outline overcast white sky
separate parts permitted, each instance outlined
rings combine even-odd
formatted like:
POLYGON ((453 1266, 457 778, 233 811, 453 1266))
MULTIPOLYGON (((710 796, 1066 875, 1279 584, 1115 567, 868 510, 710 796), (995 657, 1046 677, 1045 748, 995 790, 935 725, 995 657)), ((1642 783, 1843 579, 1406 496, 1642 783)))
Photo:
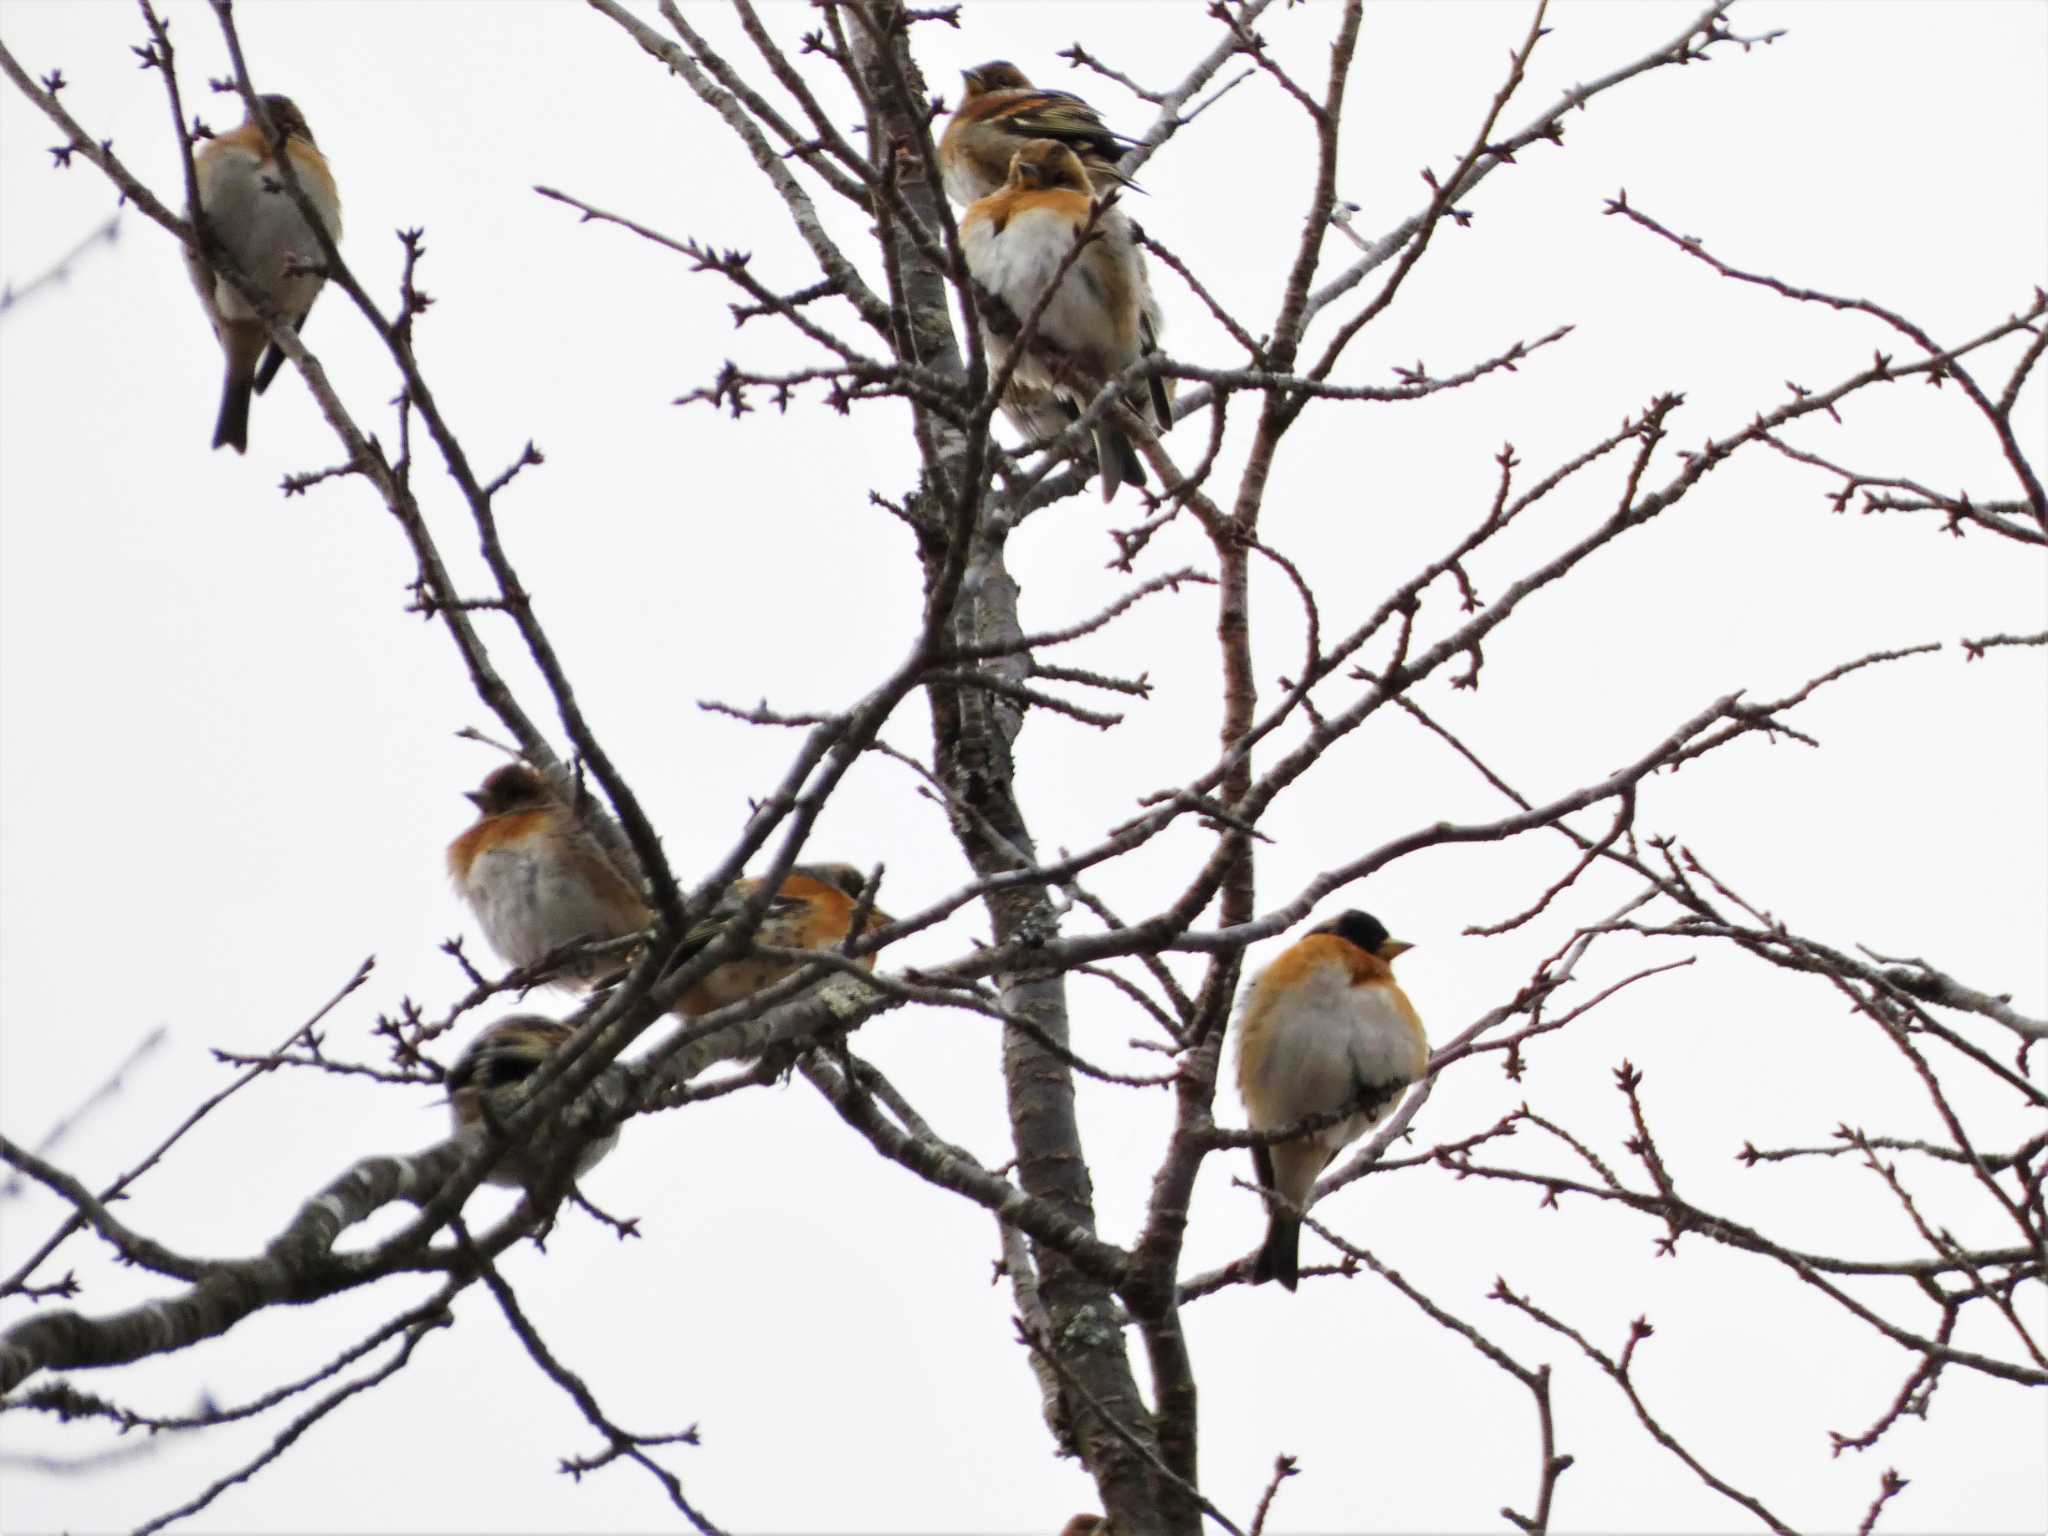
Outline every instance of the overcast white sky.
MULTIPOLYGON (((439 941, 467 929, 440 860, 492 755, 452 733, 489 724, 442 630, 403 613, 412 559, 367 486, 343 481, 285 501, 278 480, 340 456, 296 376, 256 402, 248 458, 209 452, 219 361, 170 238, 130 215, 117 243, 0 321, 0 1124, 31 1144, 156 1024, 169 1042, 57 1159, 91 1184, 125 1169, 225 1077, 208 1050, 271 1047, 373 953, 373 980, 328 1021, 331 1050, 372 1057, 371 1021, 409 995, 433 1013, 461 989, 439 941)), ((901 527, 866 504, 915 473, 896 408, 725 418, 668 403, 729 357, 799 356, 761 324, 734 337, 719 281, 532 193, 550 184, 679 236, 755 251, 759 276, 795 288, 814 274, 724 127, 602 17, 573 5, 244 3, 236 8, 257 85, 297 99, 339 178, 353 268, 388 301, 403 227, 426 226, 422 365, 485 475, 535 439, 548 456, 500 504, 510 546, 588 711, 687 876, 723 849, 793 743, 696 710, 702 697, 801 709, 841 703, 893 667, 917 617, 918 569, 901 527)), ((1660 389, 1686 393, 1677 441, 1725 434, 1798 383, 1820 388, 1899 346, 1875 325, 1736 288, 1600 209, 1615 191, 1738 264, 1893 305, 1950 341, 1985 330, 2048 279, 2048 7, 1758 4, 1736 24, 1783 40, 1625 86, 1486 183, 1340 378, 1378 383, 1419 357, 1445 373, 1570 321, 1570 342, 1453 399, 1322 416, 1276 475, 1265 530, 1319 582, 1330 624, 1359 616, 1483 511, 1504 440, 1536 475, 1600 438, 1660 389)), ((1949 650, 1840 687, 1801 717, 1825 749, 1751 742, 1645 790, 1641 829, 1673 832, 1802 932, 1919 955, 2042 1014, 2048 716, 2038 651, 1962 663, 1956 638, 2042 627, 2043 575, 2014 545, 1828 513, 1823 479, 1760 459, 1723 468, 1676 515, 1602 556, 1491 642, 1481 690, 1422 698, 1541 794, 1597 778, 1733 687, 1769 697, 1866 650, 1935 638, 1949 650)), ((669 1456, 697 1505, 739 1531, 1051 1531, 1094 1495, 1074 1463, 1052 1463, 984 1215, 876 1160, 800 1082, 637 1123, 587 1188, 646 1232, 626 1247, 579 1219, 505 1264, 531 1315, 623 1424, 704 1436, 669 1456)), ((1612 1346, 1647 1312, 1643 1388, 1713 1467, 1800 1525, 1853 1526, 1885 1465, 1916 1479, 1887 1515, 1901 1529, 2040 1530, 2044 1396, 1951 1372, 1928 1424, 1907 1423, 1870 1457, 1829 1460, 1825 1432, 1866 1427, 1908 1367, 1787 1279, 1696 1240, 1658 1261, 1646 1225, 1422 1172, 1365 1180, 1320 1213, 1562 1381, 1560 1529, 1734 1529, 1740 1514, 1642 1439, 1614 1391, 1484 1298, 1498 1273, 1612 1346)), ((1472 1132, 1526 1098, 1616 1148, 1627 1128, 1609 1069, 1629 1056, 1696 1200, 1735 1203, 1788 1238, 1896 1257, 1914 1242, 1896 1206, 1846 1168, 1743 1172, 1741 1142, 1817 1143, 1840 1121, 1909 1136, 1930 1128, 1923 1098, 1824 985, 1760 980, 1718 958, 1647 984, 1537 1052, 1519 1085, 1483 1068, 1447 1079, 1417 1125, 1426 1142, 1472 1132)), ((1222 1294, 1187 1313, 1203 1394, 1205 1491, 1245 1518, 1278 1452, 1300 1457, 1279 1528, 1470 1531, 1528 1496, 1536 1450, 1524 1393, 1376 1282, 1222 1294)), ((658 1529, 673 1523, 654 1485, 627 1467, 575 1484, 555 1469, 593 1439, 477 1292, 409 1368, 192 1524, 217 1531, 658 1529)), ((288 1073, 241 1097, 138 1188, 123 1219, 187 1252, 245 1254, 355 1156, 426 1145, 443 1127, 428 1092, 288 1073)), ((1213 751, 1212 598, 1190 587, 1065 660, 1152 673, 1160 691, 1111 737, 1034 715, 1020 771, 1042 847, 1086 842, 1213 751)), ((1372 6, 1352 90, 1342 188, 1369 233, 1396 225, 1467 142, 1530 11, 1526 5, 1372 6)), ((1307 130, 1267 89, 1245 86, 1146 168, 1142 218, 1254 327, 1271 310, 1312 167, 1307 130)), ((1459 937, 1518 909, 1567 866, 1559 839, 1406 859, 1347 897, 1417 944, 1402 977, 1440 1041, 1498 1002, 1615 888, 1596 884, 1508 940, 1459 937)), ((1442 748, 1390 721, 1349 742, 1266 822, 1262 902, 1412 826, 1501 808, 1442 748)), ((917 39, 934 90, 991 56, 1087 93, 1114 125, 1143 131, 1141 103, 1053 58, 1070 42, 1163 85, 1215 41, 1202 4, 975 4, 917 39)), ((68 107, 176 204, 175 147, 132 6, 5 0, 0 36, 34 74, 62 67, 68 107)), ((244 1398, 311 1367, 406 1303, 390 1288, 257 1318, 200 1350, 77 1384, 160 1414, 244 1398)), ((267 1442, 262 1424, 171 1443, 85 1478, 2 1472, 9 1529, 128 1527, 180 1501, 267 1442)), ((942 1132, 996 1165, 1010 1155, 992 1027, 965 1015, 899 1010, 860 1037, 942 1132)), ((11 90, 0 95, 0 279, 24 282, 108 214, 110 190, 89 166, 50 170, 54 130, 11 90)), ((888 870, 884 902, 911 910, 965 877, 944 821, 897 767, 863 764, 825 815, 812 849, 888 870)), ((1896 385, 1800 440, 1863 466, 2013 495, 1957 392, 1896 385)), ((1123 586, 1092 493, 1035 519, 1011 550, 1034 628, 1089 614, 1123 586)), ((1563 5, 1509 122, 1677 33, 1695 4, 1563 5)), ((1104 1235, 1129 1239, 1170 1119, 1167 1097, 1081 1085, 1104 1235)), ((389 365, 334 293, 306 333, 344 397, 391 442, 389 365)), ((1188 1246, 1190 1273, 1243 1254, 1262 1228, 1235 1157, 1205 1171, 1188 1246)), ((1608 481, 1562 500, 1473 574, 1489 595, 1604 512, 1608 481)), ((1180 837, 1099 882, 1120 909, 1150 911, 1205 851, 1180 837)), ((1155 1069, 1110 993, 1077 992, 1076 1046, 1106 1064, 1155 1069)), ((1336 7, 1273 13, 1261 29, 1291 66, 1318 70, 1336 7)), ((225 58, 204 5, 171 6, 189 102, 225 58)), ((1291 599, 1260 572, 1264 687, 1300 655, 1291 599)), ((1226 363, 1228 340, 1168 281, 1169 350, 1226 363)), ((57 1218, 37 1194, 0 1204, 0 1270, 16 1265, 57 1218)), ((163 1293, 73 1244, 88 1311, 163 1293)), ((482 587, 459 501, 423 463, 419 476, 445 550, 482 587)), ((0 1449, 76 1454, 109 1438, 6 1416, 0 1449)), ((986 927, 972 912, 890 954, 892 965, 956 953, 986 927)), ((1143 571, 1207 561, 1190 528, 1155 542, 1143 571)), ((930 743, 915 700, 885 734, 910 752, 930 743)), ((1673 953, 1616 945, 1589 983, 1673 953)), ((1994 1144, 2017 1138, 2009 1103, 1973 1103, 1994 1144)), ((791 43, 816 13, 787 3, 766 14, 791 43)), ((544 694, 493 629, 529 709, 544 694)))

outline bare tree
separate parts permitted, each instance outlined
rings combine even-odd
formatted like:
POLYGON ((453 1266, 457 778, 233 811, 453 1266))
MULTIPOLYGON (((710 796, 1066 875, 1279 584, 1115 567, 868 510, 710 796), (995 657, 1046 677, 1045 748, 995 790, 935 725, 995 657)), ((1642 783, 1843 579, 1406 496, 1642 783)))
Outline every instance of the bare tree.
MULTIPOLYGON (((1877 1447, 1956 1378, 2048 1386, 2040 1286, 2048 1279, 2048 1103, 2031 1018, 1992 976, 1957 976, 1936 955, 1878 953, 1835 929, 1797 927, 1771 895, 1651 814, 1667 776, 1707 774, 1746 741, 1817 746, 1810 705, 1912 666, 2011 667, 2015 698, 2038 685, 2038 634, 1990 612, 1982 632, 1950 645, 1913 630, 1771 695, 1644 700, 1620 761, 1563 788, 1496 746, 1462 701, 1513 648, 1518 620, 1616 547, 1713 501, 1730 463, 1792 460, 1840 510, 1843 541, 1891 537, 1902 520, 1996 542, 2015 562, 2048 545, 2048 508, 2022 396, 2048 341, 2048 295, 1990 295, 1975 328, 1950 336, 1883 305, 1747 268, 1639 190, 1606 210, 1702 265, 1798 308, 1875 323, 1889 340, 1841 376, 1794 383, 1705 431, 1675 392, 1600 402, 1611 428, 1534 464, 1510 445, 1445 449, 1491 454, 1491 492, 1411 568, 1372 566, 1339 579, 1293 556, 1269 515, 1283 468, 1310 434, 1486 383, 1532 385, 1571 327, 1503 340, 1490 354, 1355 383, 1366 342, 1502 177, 1535 174, 1576 115, 1672 71, 1751 52, 1776 34, 1743 35, 1716 4, 1656 49, 1552 100, 1530 102, 1524 73, 1546 35, 1544 5, 1411 214, 1362 231, 1344 195, 1361 0, 1348 0, 1325 73, 1285 65, 1260 29, 1291 25, 1268 0, 1176 15, 1168 71, 1098 59, 1076 46, 1075 67, 1155 109, 1121 169, 1182 152, 1233 93, 1262 94, 1315 148, 1311 192, 1255 312, 1220 300, 1200 257, 1148 236, 1143 244, 1168 307, 1201 311, 1235 341, 1228 357, 1164 350, 1125 369, 1043 448, 1024 451, 996 424, 1009 377, 963 257, 933 146, 941 108, 918 53, 959 8, 824 0, 799 23, 732 0, 743 47, 706 36, 697 16, 590 0, 591 24, 612 27, 736 136, 787 213, 786 227, 733 233, 750 246, 794 237, 802 281, 770 280, 750 253, 665 233, 567 187, 542 195, 727 287, 744 355, 721 363, 722 338, 684 400, 737 417, 830 408, 915 440, 917 475, 870 493, 909 538, 922 595, 910 642, 887 675, 828 710, 712 705, 792 742, 742 835, 683 879, 560 658, 498 519, 533 449, 480 468, 413 346, 429 317, 418 231, 406 233, 403 279, 380 296, 325 250, 332 298, 379 339, 398 391, 347 400, 288 326, 271 325, 336 436, 333 466, 292 475, 287 495, 359 479, 375 491, 416 566, 410 610, 436 622, 516 753, 554 778, 608 849, 639 875, 654 917, 643 942, 612 945, 621 974, 578 1006, 573 1037, 488 1123, 417 1153, 343 1158, 260 1253, 222 1258, 124 1220, 117 1202, 230 1097, 287 1069, 437 1086, 453 1039, 551 967, 496 974, 457 951, 464 979, 428 1006, 388 1004, 376 1046, 338 1053, 322 1028, 368 966, 124 1175, 95 1188, 14 1139, 0 1153, 70 1215, 0 1285, 26 1309, 0 1336, 6 1408, 128 1428, 189 1430, 270 1415, 273 1442, 146 1529, 201 1510, 265 1470, 339 1407, 410 1367, 465 1293, 488 1300, 591 1428, 577 1476, 627 1460, 695 1530, 746 1514, 700 1508, 672 1451, 694 1431, 628 1428, 531 1319, 499 1261, 562 1220, 574 1148, 628 1120, 771 1087, 791 1070, 885 1163, 987 1212, 1049 1455, 1079 1458, 1117 1533, 1256 1532, 1285 1518, 1289 1457, 1248 1498, 1211 1486, 1201 1466, 1204 1418, 1190 1312, 1251 1281, 1250 1255, 1198 1273, 1186 1260, 1197 1176, 1256 1210, 1245 1147, 1216 1091, 1246 947, 1299 925, 1399 863, 1465 845, 1496 861, 1473 939, 1532 943, 1539 960, 1507 993, 1464 1018, 1433 1013, 1429 1076, 1364 1144, 1329 1171, 1316 1204, 1367 1177, 1432 1181, 1447 1210, 1490 1184, 1591 1222, 1612 1212, 1667 1254, 1723 1248, 1896 1350, 1896 1394, 1834 1451, 1877 1447), (1523 1072, 1620 1002, 1680 984, 1710 998, 1746 971, 1789 976, 1787 1012, 1848 1011, 1857 1066, 1902 1062, 1922 1101, 1894 1125, 1845 1124, 1823 1145, 1756 1145, 1741 1154, 1753 1169, 1813 1163, 1830 1200, 1895 1208, 1911 1233, 1898 1247, 1835 1249, 1768 1195, 1732 1199, 1663 1136, 1666 1085, 1624 1060, 1611 1073, 1621 1133, 1465 1087, 1523 1072), (940 811, 972 878, 753 996, 696 1020, 669 1011, 709 970, 743 952, 777 884, 856 765, 881 760, 940 811), (1164 674, 1213 690, 1217 739, 1131 815, 1058 847, 1020 781, 1019 751, 1034 726, 1086 726, 1109 751, 1164 674), (1369 736, 1433 750, 1491 799, 1487 812, 1342 838, 1312 878, 1261 888, 1266 851, 1301 787, 1369 736), (350 1348, 248 1401, 152 1415, 123 1403, 121 1369, 182 1354, 260 1313, 359 1293, 398 1296, 350 1348), (1123 594, 1100 611, 1034 630, 1022 614, 1012 539, 1090 486, 1091 427, 1115 418, 1137 439, 1154 485, 1110 513, 1123 594), (955 1010, 1000 1038, 1012 1158, 996 1167, 954 1139, 863 1051, 863 1031, 903 1008, 955 1010), (2002 478, 1950 489, 1907 454, 1843 452, 1825 429, 1865 396, 1961 398, 2002 478), (1134 1238, 1111 1241, 1076 1092, 1083 1081, 1173 1103, 1134 1238), (66 1306, 75 1277, 50 1267, 78 1233, 161 1280, 148 1301, 111 1311, 66 1306), (1213 649, 1096 663, 1144 609, 1213 598, 1213 649), (446 471, 491 584, 466 589, 445 555, 415 478, 430 459, 446 471), (557 1173, 473 1230, 464 1205, 511 1141, 557 1173), (988 940, 914 967, 891 964, 890 947, 974 908, 988 940), (1178 391, 1172 432, 1154 437, 1120 399, 1155 376, 1178 391), (750 864, 767 879, 707 947, 701 925, 750 864), (522 694, 479 615, 501 616, 544 694, 522 694), (1169 895, 1120 911, 1103 893, 1131 868, 1169 895), (884 735, 920 696, 931 737, 910 751, 884 735), (342 1239, 390 1206, 403 1223, 360 1245, 342 1239), (1202 556, 1160 559, 1198 529, 1202 556)), ((1532 1412, 1527 1491, 1504 1518, 1526 1532, 1570 1525, 1558 1502, 1577 1454, 1558 1401, 1559 1361, 1590 1363, 1647 1440, 1773 1532, 1795 1524, 1673 1414, 1685 1382, 1644 1380, 1651 1323, 1589 1316, 1516 1280, 1506 1253, 1488 1305, 1404 1275, 1368 1233, 1316 1209, 1305 1220, 1337 1255, 1303 1271, 1312 1287, 1370 1274, 1375 1304, 1439 1329, 1526 1393, 1532 1412)), ((139 53, 165 93, 183 157, 183 190, 161 195, 70 111, 61 74, 37 77, 0 46, 0 69, 143 219, 204 253, 192 217, 191 75, 148 0, 139 53)), ((215 0, 235 93, 252 103, 267 81, 215 0)), ((1866 1508, 1830 1512, 1870 1530, 1906 1480, 1887 1470, 1866 1508)))

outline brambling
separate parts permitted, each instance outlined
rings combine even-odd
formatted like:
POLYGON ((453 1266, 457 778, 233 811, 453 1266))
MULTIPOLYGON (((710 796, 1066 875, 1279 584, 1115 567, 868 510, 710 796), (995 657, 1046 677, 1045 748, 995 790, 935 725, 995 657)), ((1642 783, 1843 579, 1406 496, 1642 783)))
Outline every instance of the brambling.
MULTIPOLYGON (((244 276, 292 329, 300 328, 325 280, 318 239, 279 177, 275 146, 252 115, 233 131, 208 139, 193 155, 198 201, 213 235, 244 276)), ((186 263, 226 358, 225 380, 213 444, 245 452, 251 393, 266 390, 285 357, 273 343, 265 353, 266 335, 257 311, 234 287, 214 274, 198 251, 186 248, 186 263)), ((283 95, 265 95, 261 99, 300 185, 333 240, 342 237, 341 207, 333 176, 296 104, 283 95)))
MULTIPOLYGON (((1259 1182, 1299 1208, 1307 1207, 1318 1176, 1341 1150, 1385 1116, 1427 1069, 1430 1052, 1418 1014, 1392 976, 1390 962, 1413 946, 1391 938, 1378 920, 1357 910, 1317 926, 1274 959, 1246 988, 1240 1003, 1238 1030, 1238 1083, 1253 1131, 1274 1131, 1315 1114, 1356 1106, 1356 1111, 1330 1127, 1252 1151, 1259 1182)), ((1291 1292, 1298 1284, 1299 1217, 1271 1202, 1269 1230, 1253 1271, 1254 1284, 1276 1279, 1291 1292)))
MULTIPOLYGON (((997 192, 1007 181, 1016 150, 1032 139, 1053 139, 1065 144, 1079 156, 1093 190, 1137 186, 1120 169, 1120 160, 1135 142, 1108 129, 1088 103, 1071 93, 1034 87, 1016 66, 1006 61, 993 61, 963 72, 963 97, 947 123, 938 148, 943 183, 953 200, 965 206, 997 192)), ((1034 443, 1055 436, 1079 413, 1070 405, 1014 381, 1003 402, 1006 416, 1034 443)), ((1146 356, 1157 352, 1165 318, 1151 288, 1148 267, 1134 237, 1142 233, 1122 208, 1113 206, 1102 211, 1102 222, 1126 227, 1132 233, 1132 255, 1138 275, 1140 352, 1146 356)), ((1158 430, 1171 426, 1172 380, 1161 378, 1150 381, 1158 430)))
MULTIPOLYGON (((623 938, 649 927, 653 916, 636 886, 617 867, 540 774, 521 762, 497 768, 476 790, 464 792, 480 812, 478 819, 448 846, 447 863, 455 887, 474 912, 492 949, 511 967, 531 966, 563 947, 580 940, 623 938)), ((581 991, 600 976, 620 968, 620 958, 593 957, 572 963, 550 979, 552 984, 581 991)))
MULTIPOLYGON (((809 863, 792 866, 757 927, 752 940, 759 945, 785 949, 836 950, 847 942, 866 884, 866 876, 849 864, 809 863)), ((674 1011, 684 1017, 697 1017, 757 992, 799 969, 802 961, 752 953, 720 965, 681 998, 674 1011)), ((695 954, 723 932, 747 896, 760 889, 758 879, 741 879, 726 893, 705 920, 687 934, 677 955, 680 960, 695 954)), ((884 926, 892 920, 871 906, 860 932, 884 926)), ((870 953, 856 962, 869 971, 874 968, 875 957, 870 953)))
POLYGON ((1117 167, 1134 142, 1109 130, 1088 102, 1070 93, 1034 87, 1015 65, 1000 59, 963 71, 964 92, 942 135, 938 148, 943 183, 950 197, 965 206, 993 193, 1008 179, 1013 154, 1025 141, 1052 138, 1076 152, 1093 183, 1133 185, 1117 167))
MULTIPOLYGON (((1140 276, 1129 223, 1095 220, 1092 186, 1078 156, 1059 141, 1041 138, 1018 148, 1004 187, 970 205, 960 225, 961 247, 970 275, 989 302, 983 306, 999 358, 1011 350, 1024 319, 1052 288, 1033 337, 1013 375, 1019 389, 1050 395, 1078 411, 1111 377, 1140 357, 1140 276), (1062 261, 1085 234, 1090 242, 1054 286, 1062 261)), ((1106 417, 1094 429, 1103 498, 1108 501, 1122 483, 1146 484, 1143 466, 1123 429, 1106 417)), ((1171 418, 1162 390, 1126 397, 1124 403, 1157 431, 1171 418)))
MULTIPOLYGON (((534 1014, 511 1015, 487 1027, 468 1047, 447 1074, 451 1116, 458 1131, 479 1122, 486 1114, 486 1102, 526 1081, 575 1033, 568 1025, 534 1014)), ((502 1186, 526 1187, 548 1171, 518 1149, 509 1149, 484 1180, 502 1186)), ((617 1127, 579 1149, 571 1178, 579 1178, 596 1165, 618 1143, 617 1127)))

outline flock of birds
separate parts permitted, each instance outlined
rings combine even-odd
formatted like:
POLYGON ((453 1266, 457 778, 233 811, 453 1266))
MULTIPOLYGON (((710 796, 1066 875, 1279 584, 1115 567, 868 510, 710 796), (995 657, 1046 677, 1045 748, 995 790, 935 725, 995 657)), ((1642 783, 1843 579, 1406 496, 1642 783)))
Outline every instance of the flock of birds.
MULTIPOLYGON (((1013 367, 1001 404, 1027 438, 1042 443, 1095 410, 1091 425, 1103 498, 1146 477, 1123 412, 1150 433, 1172 422, 1170 394, 1157 374, 1126 387, 1119 376, 1157 350, 1162 315, 1150 284, 1139 231, 1115 201, 1130 141, 1110 131, 1080 97, 1033 86, 1013 64, 995 61, 973 69, 937 147, 947 193, 965 206, 958 232, 996 368, 1013 367)), ((1252 1149, 1270 1220, 1252 1278, 1297 1287, 1301 1217, 1321 1172, 1426 1073, 1429 1053, 1421 1022, 1389 967, 1408 947, 1371 916, 1351 910, 1308 931, 1246 985, 1237 1011, 1238 1081, 1252 1130, 1271 1134, 1314 1119, 1331 1122, 1252 1149)), ((197 248, 185 254, 226 361, 214 446, 246 451, 250 400, 275 378, 284 356, 268 336, 262 310, 297 331, 326 280, 325 254, 306 211, 338 242, 342 215, 333 177, 298 107, 287 97, 268 94, 238 129, 206 139, 193 157, 204 232, 232 261, 248 292, 220 275, 197 248)), ((538 771, 518 762, 496 770, 470 795, 479 816, 448 848, 449 873, 493 949, 513 968, 557 960, 549 984, 584 992, 620 969, 616 944, 601 958, 577 951, 643 934, 654 920, 637 881, 618 866, 538 771)), ((888 922, 850 865, 797 865, 770 899, 750 944, 781 951, 831 951, 888 922)), ((514 1092, 572 1033, 566 1024, 525 1012, 490 1024, 449 1071, 450 1105, 458 1128, 494 1119, 492 1096, 514 1092)), ((682 1016, 701 1016, 790 975, 802 961, 753 949, 713 971, 675 1006, 682 1016)), ((681 947, 695 954, 725 930, 758 883, 742 880, 681 947)), ((517 1186, 536 1176, 515 1147, 505 1149, 491 1179, 517 1186)), ((575 1172, 591 1167, 616 1142, 616 1131, 582 1149, 575 1172)))

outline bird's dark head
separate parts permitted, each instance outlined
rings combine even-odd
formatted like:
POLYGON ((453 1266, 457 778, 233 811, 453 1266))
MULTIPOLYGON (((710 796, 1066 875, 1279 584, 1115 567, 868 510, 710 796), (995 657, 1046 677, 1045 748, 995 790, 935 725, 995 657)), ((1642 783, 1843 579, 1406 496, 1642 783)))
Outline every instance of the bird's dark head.
POLYGON ((279 94, 265 94, 260 99, 275 131, 283 138, 300 137, 310 144, 315 142, 303 114, 289 97, 279 94))
POLYGON ((1072 189, 1092 196, 1092 186, 1081 161, 1071 148, 1054 139, 1035 139, 1027 142, 1016 151, 1011 163, 1010 180, 1012 185, 1034 189, 1072 189))
POLYGON ((521 1082, 535 1073, 551 1053, 572 1036, 573 1030, 559 1022, 537 1014, 513 1015, 487 1028, 451 1067, 446 1081, 451 1097, 467 1090, 488 1092, 521 1082))
POLYGON ((481 813, 488 816, 541 808, 554 803, 554 798, 540 775, 524 763, 512 763, 493 771, 477 789, 464 792, 481 813))
POLYGON ((994 60, 963 71, 962 76, 965 86, 964 100, 969 100, 999 90, 1029 88, 1030 82, 1014 64, 1004 60, 994 60))
POLYGON ((1414 947, 1409 943, 1392 938, 1382 923, 1372 915, 1353 909, 1317 926, 1312 933, 1333 935, 1387 962, 1414 947))
POLYGON ((867 876, 854 865, 838 862, 800 863, 793 866, 790 873, 804 875, 837 889, 857 901, 862 896, 867 884, 867 876))

